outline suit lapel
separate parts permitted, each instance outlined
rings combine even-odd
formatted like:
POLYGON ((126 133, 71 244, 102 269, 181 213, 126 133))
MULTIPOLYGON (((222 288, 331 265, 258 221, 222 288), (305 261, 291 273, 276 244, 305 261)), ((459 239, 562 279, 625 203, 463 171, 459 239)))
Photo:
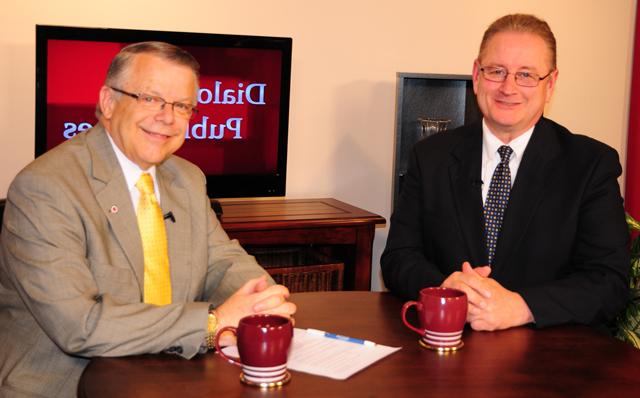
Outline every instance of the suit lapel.
POLYGON ((99 123, 92 131, 87 134, 87 143, 91 156, 94 195, 99 203, 104 215, 109 221, 113 235, 125 254, 136 277, 142 297, 144 278, 144 263, 141 242, 137 225, 135 211, 131 202, 130 194, 126 186, 125 179, 105 130, 99 123))
POLYGON ((482 132, 481 125, 475 124, 469 128, 460 142, 452 151, 452 163, 449 168, 449 175, 453 193, 453 197, 458 217, 458 222, 471 256, 469 260, 473 266, 486 265, 487 257, 484 241, 481 170, 482 157, 482 132))
POLYGON ((189 210, 191 206, 187 189, 181 185, 176 177, 175 163, 170 159, 157 168, 157 177, 160 189, 162 214, 172 213, 175 221, 169 219, 165 220, 167 236, 172 286, 172 302, 179 302, 187 301, 190 288, 192 266, 186 261, 192 257, 189 251, 191 247, 191 214, 189 210))
POLYGON ((493 266, 494 270, 499 270, 503 265, 508 264, 510 256, 521 243, 539 204, 545 193, 545 185, 549 175, 553 169, 554 160, 560 156, 561 148, 548 121, 542 117, 535 128, 532 136, 526 148, 511 191, 508 206, 504 217, 499 240, 497 245, 495 262, 493 266))

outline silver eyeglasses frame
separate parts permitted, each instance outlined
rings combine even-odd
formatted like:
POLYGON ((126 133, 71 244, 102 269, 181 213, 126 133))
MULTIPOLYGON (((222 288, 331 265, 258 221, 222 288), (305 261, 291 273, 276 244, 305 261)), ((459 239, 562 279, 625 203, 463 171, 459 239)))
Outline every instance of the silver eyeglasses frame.
POLYGON ((136 94, 111 86, 108 87, 116 92, 117 92, 128 96, 135 99, 140 104, 151 110, 159 112, 163 110, 166 105, 172 105, 172 111, 177 115, 190 120, 198 111, 195 105, 182 102, 169 102, 159 96, 143 93, 136 94))
POLYGON ((501 83, 505 81, 509 75, 514 74, 515 83, 520 86, 527 87, 537 87, 541 81, 547 78, 553 73, 554 69, 553 69, 543 76, 533 72, 524 71, 510 72, 505 68, 501 67, 496 67, 489 66, 485 67, 479 67, 479 69, 486 80, 494 82, 501 83))

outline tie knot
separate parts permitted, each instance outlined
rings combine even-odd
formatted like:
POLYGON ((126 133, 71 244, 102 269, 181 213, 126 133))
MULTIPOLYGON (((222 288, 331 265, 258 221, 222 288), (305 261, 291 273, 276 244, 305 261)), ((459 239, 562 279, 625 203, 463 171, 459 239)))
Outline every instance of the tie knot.
POLYGON ((504 163, 508 163, 512 153, 513 153, 513 149, 509 146, 503 145, 498 148, 498 152, 501 158, 501 162, 504 163))
POLYGON ((150 174, 146 173, 143 173, 136 184, 136 186, 141 193, 148 195, 154 194, 154 184, 153 179, 150 174))

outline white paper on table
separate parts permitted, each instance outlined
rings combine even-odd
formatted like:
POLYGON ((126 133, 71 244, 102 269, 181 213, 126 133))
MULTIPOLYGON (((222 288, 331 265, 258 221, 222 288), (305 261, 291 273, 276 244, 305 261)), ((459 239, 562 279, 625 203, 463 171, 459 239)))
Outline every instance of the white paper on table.
MULTIPOLYGON (((383 358, 403 348, 380 345, 368 346, 345 341, 328 338, 307 333, 306 329, 294 328, 294 336, 288 359, 288 369, 331 378, 339 380, 343 380, 383 358)), ((225 354, 232 357, 239 357, 236 345, 223 348, 225 354)))

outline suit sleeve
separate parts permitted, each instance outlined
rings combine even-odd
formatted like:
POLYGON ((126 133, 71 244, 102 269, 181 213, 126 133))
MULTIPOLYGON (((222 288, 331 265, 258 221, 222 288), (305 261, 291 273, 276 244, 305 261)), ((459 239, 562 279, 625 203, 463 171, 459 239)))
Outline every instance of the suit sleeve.
POLYGON ((254 257, 250 255, 242 248, 237 240, 230 240, 210 206, 207 211, 208 223, 208 268, 205 286, 205 293, 208 301, 218 306, 241 287, 250 279, 266 275, 269 283, 273 284, 274 282, 264 269, 257 263, 254 257))
POLYGON ((430 221, 424 211, 423 203, 424 187, 422 183, 423 175, 416 148, 414 148, 410 160, 408 171, 403 181, 401 193, 390 222, 390 228, 385 249, 381 258, 381 270, 386 287, 395 294, 406 299, 415 299, 421 289, 427 286, 438 286, 444 281, 445 276, 434 263, 428 261, 425 255, 425 242, 424 231, 429 228, 430 221))
POLYGON ((15 291, 21 299, 6 297, 14 303, 21 319, 33 318, 35 322, 28 321, 29 328, 40 328, 52 342, 68 355, 84 357, 105 356, 120 356, 160 352, 168 349, 188 358, 197 353, 205 339, 208 302, 182 302, 159 307, 140 302, 140 291, 131 271, 115 264, 105 267, 113 270, 108 276, 111 282, 127 298, 100 291, 94 271, 98 266, 89 260, 89 245, 85 231, 88 224, 96 221, 80 216, 79 202, 70 200, 68 188, 62 189, 59 181, 44 172, 27 171, 20 172, 9 190, 4 219, 4 227, 1 235, 2 253, 0 276, 3 285, 15 291))
POLYGON ((578 218, 570 262, 562 276, 549 282, 517 290, 528 304, 534 316, 537 327, 568 323, 577 323, 591 325, 597 325, 612 321, 625 306, 628 296, 628 276, 630 265, 628 241, 629 236, 617 178, 622 174, 616 151, 607 147, 594 161, 578 211, 578 218))

